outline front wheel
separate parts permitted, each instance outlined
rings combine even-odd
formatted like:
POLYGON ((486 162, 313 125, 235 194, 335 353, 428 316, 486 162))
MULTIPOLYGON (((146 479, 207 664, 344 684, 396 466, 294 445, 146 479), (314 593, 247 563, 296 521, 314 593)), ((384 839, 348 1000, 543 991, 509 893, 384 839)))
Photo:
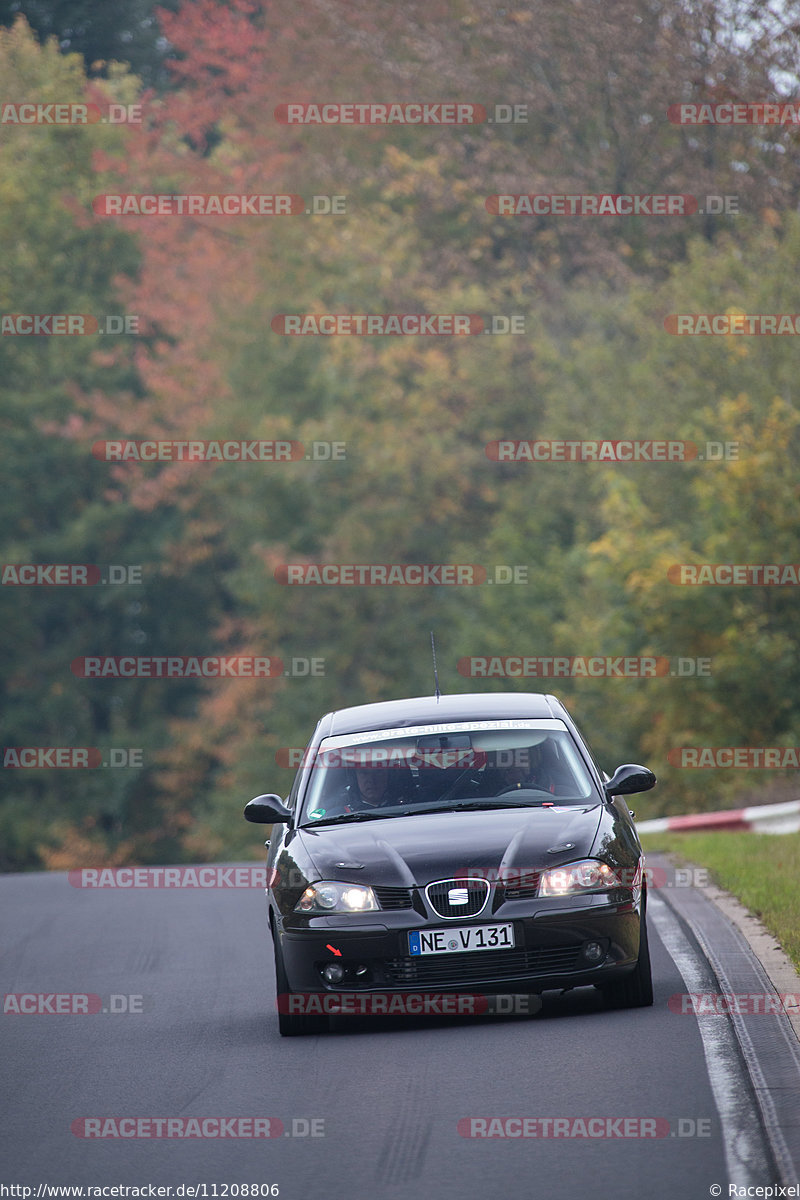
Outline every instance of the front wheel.
POLYGON ((282 1011, 282 1008, 288 1005, 293 994, 290 990, 286 974, 283 956, 277 936, 274 938, 274 953, 279 1032, 282 1037, 312 1035, 326 1033, 329 1028, 329 1018, 324 1015, 308 1015, 282 1011))
POLYGON ((643 912, 640 927, 640 948, 636 966, 630 974, 615 982, 599 985, 607 1007, 612 1008, 652 1007, 654 998, 646 921, 643 912))

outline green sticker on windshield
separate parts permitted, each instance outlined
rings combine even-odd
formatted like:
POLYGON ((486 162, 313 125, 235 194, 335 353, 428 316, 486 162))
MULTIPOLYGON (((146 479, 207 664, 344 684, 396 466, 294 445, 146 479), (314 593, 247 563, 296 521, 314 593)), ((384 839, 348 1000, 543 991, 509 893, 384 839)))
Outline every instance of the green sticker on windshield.
POLYGON ((321 818, 325 816, 326 810, 322 809, 315 809, 309 812, 309 818, 313 819, 317 819, 321 818))

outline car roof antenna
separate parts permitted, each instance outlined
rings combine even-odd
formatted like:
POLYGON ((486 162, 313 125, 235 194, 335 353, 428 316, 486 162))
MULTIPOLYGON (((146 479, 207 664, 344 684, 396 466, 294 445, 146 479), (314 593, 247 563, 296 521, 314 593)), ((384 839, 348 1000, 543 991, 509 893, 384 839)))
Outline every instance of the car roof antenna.
POLYGON ((435 688, 435 696, 438 702, 441 695, 439 687, 436 655, 434 635, 433 631, 430 630, 431 646, 433 661, 433 665, 435 688))

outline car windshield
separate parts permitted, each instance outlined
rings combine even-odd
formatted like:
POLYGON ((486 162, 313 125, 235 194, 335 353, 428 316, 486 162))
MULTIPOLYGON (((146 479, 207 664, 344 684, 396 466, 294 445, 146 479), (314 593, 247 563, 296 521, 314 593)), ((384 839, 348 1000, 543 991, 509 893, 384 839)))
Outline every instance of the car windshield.
POLYGON ((558 720, 533 721, 489 721, 389 730, 323 739, 310 770, 301 823, 310 824, 475 808, 596 803, 597 796, 589 773, 566 727, 558 720))

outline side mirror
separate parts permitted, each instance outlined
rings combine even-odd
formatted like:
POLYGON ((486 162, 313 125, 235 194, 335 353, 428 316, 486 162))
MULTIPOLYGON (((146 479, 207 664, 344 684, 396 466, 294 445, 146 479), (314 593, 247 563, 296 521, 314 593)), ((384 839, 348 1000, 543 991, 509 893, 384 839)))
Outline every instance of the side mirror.
POLYGON ((634 764, 625 764, 618 767, 611 778, 604 785, 604 789, 607 796, 624 795, 647 791, 654 787, 657 781, 653 772, 643 766, 634 764))
POLYGON ((279 823, 289 823, 292 818, 292 814, 277 794, 266 794, 255 797, 247 804, 244 810, 244 817, 249 821, 256 823, 272 824, 279 823))

